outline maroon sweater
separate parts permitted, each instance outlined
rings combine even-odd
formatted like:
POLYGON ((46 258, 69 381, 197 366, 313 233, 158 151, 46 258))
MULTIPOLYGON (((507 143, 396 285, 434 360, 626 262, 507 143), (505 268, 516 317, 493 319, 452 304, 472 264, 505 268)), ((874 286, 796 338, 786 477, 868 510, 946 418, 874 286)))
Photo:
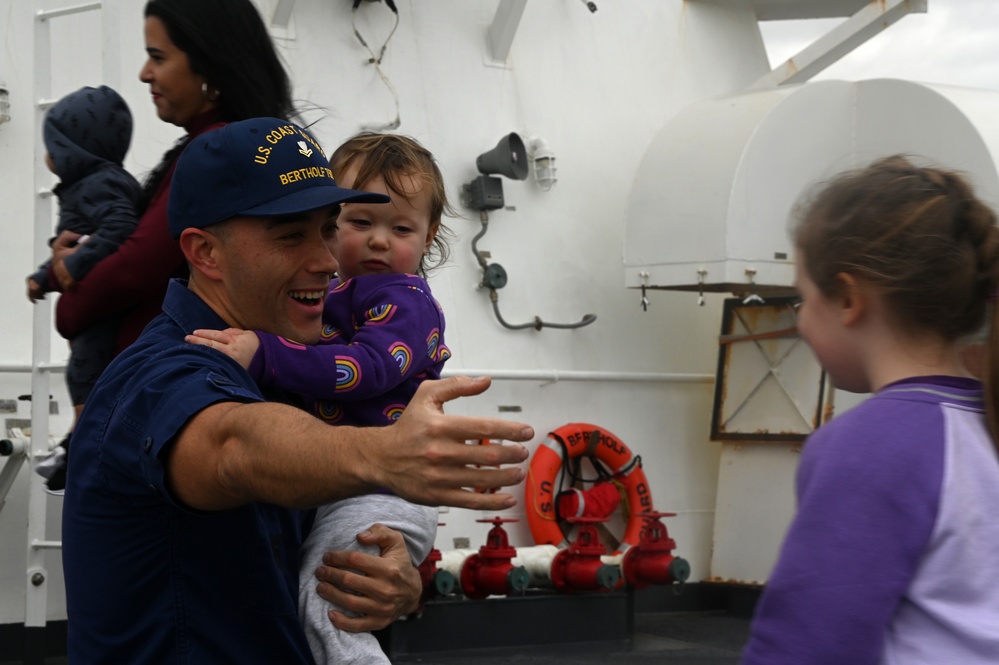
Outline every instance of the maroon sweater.
MULTIPOLYGON (((169 235, 167 211, 169 189, 176 164, 176 159, 159 185, 135 230, 115 252, 95 265, 85 278, 59 298, 56 308, 56 328, 63 337, 71 339, 87 327, 112 316, 122 316, 116 339, 116 354, 133 342, 149 322, 160 313, 168 282, 173 277, 185 277, 187 272, 186 261, 177 242, 169 235)), ((223 125, 216 110, 197 116, 186 128, 190 139, 223 125)))

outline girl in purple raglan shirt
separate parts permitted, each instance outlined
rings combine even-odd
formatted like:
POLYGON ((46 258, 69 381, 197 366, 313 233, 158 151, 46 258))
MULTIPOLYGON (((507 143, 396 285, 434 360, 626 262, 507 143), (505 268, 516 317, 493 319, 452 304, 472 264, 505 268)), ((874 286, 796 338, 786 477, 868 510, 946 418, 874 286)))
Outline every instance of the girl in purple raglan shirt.
MULTIPOLYGON (((443 179, 432 155, 415 140, 399 135, 363 133, 345 142, 333 155, 330 164, 339 186, 386 194, 393 200, 387 204, 344 203, 338 218, 334 252, 338 263, 337 282, 325 297, 323 341, 313 347, 254 330, 196 331, 187 341, 213 345, 242 364, 260 385, 303 394, 317 416, 335 425, 386 426, 400 416, 422 380, 437 379, 450 352, 444 343, 444 315, 423 276, 431 259, 436 267, 448 257, 442 215, 455 213, 447 201, 443 179)), ((314 575, 324 551, 366 548, 356 542, 356 535, 379 522, 403 533, 414 566, 422 562, 434 544, 438 517, 437 508, 413 505, 391 494, 373 494, 319 507, 312 531, 303 546, 300 574, 299 613, 315 658, 320 663, 389 663, 372 634, 339 632, 326 617, 333 607, 316 593, 314 575)))
POLYGON ((990 367, 972 370, 985 376, 986 390, 962 362, 962 345, 994 317, 999 234, 994 213, 973 195, 969 184, 955 172, 918 166, 898 155, 835 178, 805 209, 795 233, 797 254, 798 328, 837 388, 874 396, 818 429, 805 444, 797 479, 798 509, 756 611, 741 665, 981 665, 999 663, 999 465, 994 441, 997 407, 993 384, 999 364, 994 320, 989 335, 990 367))

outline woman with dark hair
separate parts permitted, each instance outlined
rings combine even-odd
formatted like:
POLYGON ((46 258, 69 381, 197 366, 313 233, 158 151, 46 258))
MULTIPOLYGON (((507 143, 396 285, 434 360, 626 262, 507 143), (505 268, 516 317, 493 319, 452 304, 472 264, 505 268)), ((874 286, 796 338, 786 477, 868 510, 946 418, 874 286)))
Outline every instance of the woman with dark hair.
MULTIPOLYGON (((78 250, 80 234, 64 230, 52 244, 53 256, 48 279, 55 285, 57 269, 64 274, 63 292, 56 305, 56 329, 69 341, 100 323, 113 335, 113 357, 134 341, 149 322, 160 313, 169 280, 173 277, 186 277, 187 265, 178 245, 168 234, 167 204, 170 185, 177 158, 192 138, 226 123, 262 116, 289 119, 294 112, 290 95, 290 81, 260 17, 250 0, 150 0, 145 7, 145 43, 148 57, 138 77, 149 86, 159 119, 186 129, 186 133, 147 176, 137 204, 138 224, 116 251, 103 260, 78 283, 63 269, 66 258, 78 250)), ((58 494, 65 488, 65 458, 56 451, 46 469, 48 492, 58 494)), ((71 434, 59 446, 68 450, 71 434)))
MULTIPOLYGON (((148 58, 140 72, 140 79, 149 86, 159 119, 184 128, 187 133, 163 158, 160 164, 147 176, 139 206, 140 219, 135 231, 119 249, 60 297, 56 309, 56 328, 68 340, 93 323, 117 316, 123 320, 117 332, 116 353, 131 344, 150 320, 159 314, 169 278, 186 275, 186 265, 177 243, 170 238, 167 226, 167 199, 176 159, 193 138, 225 123, 263 116, 289 119, 293 114, 290 81, 257 10, 249 0, 150 0, 145 7, 145 39, 148 58)), ((57 263, 75 250, 77 234, 65 233, 52 245, 57 263)))

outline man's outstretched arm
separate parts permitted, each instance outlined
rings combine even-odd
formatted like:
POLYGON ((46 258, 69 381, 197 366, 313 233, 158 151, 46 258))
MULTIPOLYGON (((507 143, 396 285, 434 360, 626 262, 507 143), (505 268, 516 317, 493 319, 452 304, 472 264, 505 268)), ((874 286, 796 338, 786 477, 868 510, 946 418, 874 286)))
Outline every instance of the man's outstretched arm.
POLYGON ((435 506, 444 505, 481 510, 502 510, 517 502, 510 493, 478 494, 469 487, 506 487, 522 482, 525 473, 519 468, 479 468, 521 463, 528 457, 524 446, 469 446, 465 441, 491 438, 523 443, 534 436, 533 429, 525 424, 496 419, 443 414, 443 404, 459 397, 480 394, 489 387, 489 379, 457 377, 423 383, 396 424, 380 428, 332 427, 293 407, 275 403, 219 403, 203 409, 184 427, 171 449, 167 463, 168 481, 177 498, 195 510, 221 510, 256 501, 291 507, 311 507, 384 488, 411 502, 435 506))

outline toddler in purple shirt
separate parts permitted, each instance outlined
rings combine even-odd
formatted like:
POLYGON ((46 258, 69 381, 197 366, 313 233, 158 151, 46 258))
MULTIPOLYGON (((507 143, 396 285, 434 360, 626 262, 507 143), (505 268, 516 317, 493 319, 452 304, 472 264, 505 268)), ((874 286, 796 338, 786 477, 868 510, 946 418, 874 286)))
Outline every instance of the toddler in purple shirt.
MULTIPOLYGON (((412 138, 390 134, 361 133, 340 146, 329 161, 338 185, 391 196, 390 204, 344 203, 338 217, 333 252, 338 264, 337 279, 328 294, 302 294, 307 298, 325 297, 321 343, 311 346, 263 332, 232 329, 222 331, 198 330, 186 341, 214 346, 245 366, 259 385, 300 393, 318 417, 334 425, 384 426, 400 416, 422 380, 437 379, 450 352, 444 342, 444 316, 423 275, 447 259, 446 230, 441 221, 443 213, 455 214, 448 202, 441 173, 431 153, 412 138)), ((316 662, 359 663, 389 663, 371 633, 350 633, 336 629, 326 617, 332 606, 316 593, 314 574, 325 551, 367 548, 356 541, 357 534, 380 522, 402 533, 414 565, 420 564, 431 550, 436 536, 438 509, 411 504, 391 494, 370 494, 319 507, 313 527, 303 547, 300 572, 299 611, 316 662)))

